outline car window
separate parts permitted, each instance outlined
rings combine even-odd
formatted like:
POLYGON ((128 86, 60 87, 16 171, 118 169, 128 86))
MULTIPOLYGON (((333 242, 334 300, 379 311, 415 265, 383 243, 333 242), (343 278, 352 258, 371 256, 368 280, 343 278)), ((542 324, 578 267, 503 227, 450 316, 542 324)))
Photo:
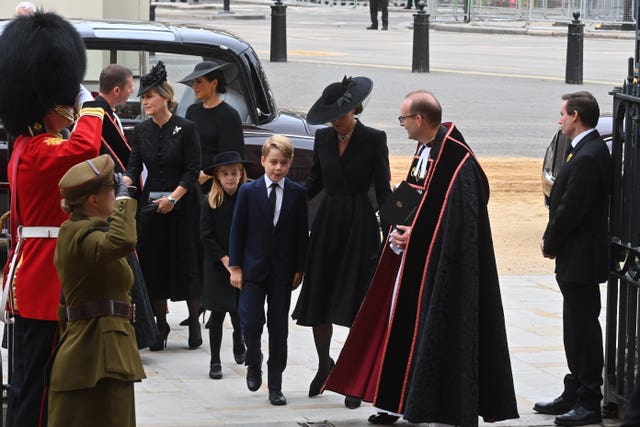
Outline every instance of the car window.
MULTIPOLYGON (((168 80, 175 89, 175 98, 179 102, 175 113, 183 117, 188 107, 196 101, 193 92, 189 86, 176 82, 193 71, 195 65, 206 59, 212 59, 219 63, 226 62, 220 58, 204 58, 200 56, 157 52, 114 50, 97 50, 93 49, 88 51, 88 64, 84 82, 87 89, 93 92, 97 92, 100 73, 103 67, 110 63, 119 63, 131 69, 134 75, 134 93, 125 106, 118 106, 117 111, 120 118, 126 120, 141 120, 143 114, 140 107, 139 99, 136 95, 139 88, 139 79, 159 61, 163 62, 167 70, 168 80)), ((244 123, 250 123, 251 119, 240 75, 233 81, 228 83, 227 92, 220 97, 236 109, 244 123)))

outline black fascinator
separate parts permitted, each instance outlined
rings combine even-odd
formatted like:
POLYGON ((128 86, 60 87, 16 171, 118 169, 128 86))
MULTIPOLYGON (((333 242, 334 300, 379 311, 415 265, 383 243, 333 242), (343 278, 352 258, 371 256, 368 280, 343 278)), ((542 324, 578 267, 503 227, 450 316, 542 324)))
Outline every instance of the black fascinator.
POLYGON ((140 80, 140 87, 137 96, 140 96, 152 88, 157 86, 167 81, 167 74, 166 69, 162 61, 158 61, 158 63, 152 68, 150 72, 142 76, 140 80))

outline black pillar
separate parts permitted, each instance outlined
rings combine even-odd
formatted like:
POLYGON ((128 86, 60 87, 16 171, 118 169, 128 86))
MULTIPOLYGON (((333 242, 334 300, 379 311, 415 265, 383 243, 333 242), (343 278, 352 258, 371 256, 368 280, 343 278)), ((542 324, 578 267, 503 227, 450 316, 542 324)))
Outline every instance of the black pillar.
POLYGON ((150 4, 149 11, 149 21, 155 21, 156 17, 156 4, 150 4))
POLYGON ((578 10, 573 13, 574 20, 568 25, 567 50, 566 70, 565 83, 570 84, 583 84, 583 50, 584 28, 584 24, 579 21, 580 14, 578 10))
POLYGON ((276 0, 274 4, 270 7, 272 11, 271 16, 271 43, 270 62, 287 62, 286 30, 286 5, 283 5, 280 0, 276 0))
POLYGON ((429 16, 431 16, 424 11, 425 2, 421 0, 415 5, 418 11, 414 16, 413 47, 412 72, 429 72, 429 16))
POLYGON ((229 12, 230 10, 230 0, 223 0, 223 11, 225 12, 229 12))

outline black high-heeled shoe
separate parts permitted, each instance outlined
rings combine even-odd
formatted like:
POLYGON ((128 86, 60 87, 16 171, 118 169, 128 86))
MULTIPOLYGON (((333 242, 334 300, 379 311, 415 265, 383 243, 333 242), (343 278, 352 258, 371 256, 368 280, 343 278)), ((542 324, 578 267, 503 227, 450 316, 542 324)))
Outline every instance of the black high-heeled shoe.
POLYGON ((188 345, 190 349, 196 348, 202 345, 203 340, 202 340, 200 323, 196 317, 195 321, 191 321, 189 324, 189 328, 188 345))
POLYGON ((319 369, 317 373, 310 385, 308 396, 311 397, 321 394, 321 389, 335 364, 334 359, 330 358, 329 368, 328 368, 327 372, 323 375, 319 369))
MULTIPOLYGON (((205 308, 201 306, 198 310, 198 316, 202 315, 203 319, 203 324, 204 322, 206 309, 205 308)), ((181 326, 185 326, 189 325, 190 319, 190 317, 187 317, 187 318, 180 322, 179 325, 181 326)))
POLYGON ((170 327, 167 323, 162 326, 158 326, 159 331, 159 335, 158 335, 155 343, 149 346, 149 351, 160 351, 166 348, 167 344, 168 336, 170 331, 170 327))

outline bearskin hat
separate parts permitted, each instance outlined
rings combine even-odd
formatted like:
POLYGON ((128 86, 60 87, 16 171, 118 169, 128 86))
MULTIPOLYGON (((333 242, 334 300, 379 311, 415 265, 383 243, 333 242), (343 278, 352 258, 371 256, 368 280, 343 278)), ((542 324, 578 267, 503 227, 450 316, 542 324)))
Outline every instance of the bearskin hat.
POLYGON ((78 93, 86 68, 86 54, 84 44, 79 34, 71 24, 57 14, 39 10, 33 14, 17 17, 8 24, 0 36, 0 91, 0 118, 8 132, 14 135, 26 133, 29 125, 42 121, 46 113, 55 105, 72 106, 78 93))

